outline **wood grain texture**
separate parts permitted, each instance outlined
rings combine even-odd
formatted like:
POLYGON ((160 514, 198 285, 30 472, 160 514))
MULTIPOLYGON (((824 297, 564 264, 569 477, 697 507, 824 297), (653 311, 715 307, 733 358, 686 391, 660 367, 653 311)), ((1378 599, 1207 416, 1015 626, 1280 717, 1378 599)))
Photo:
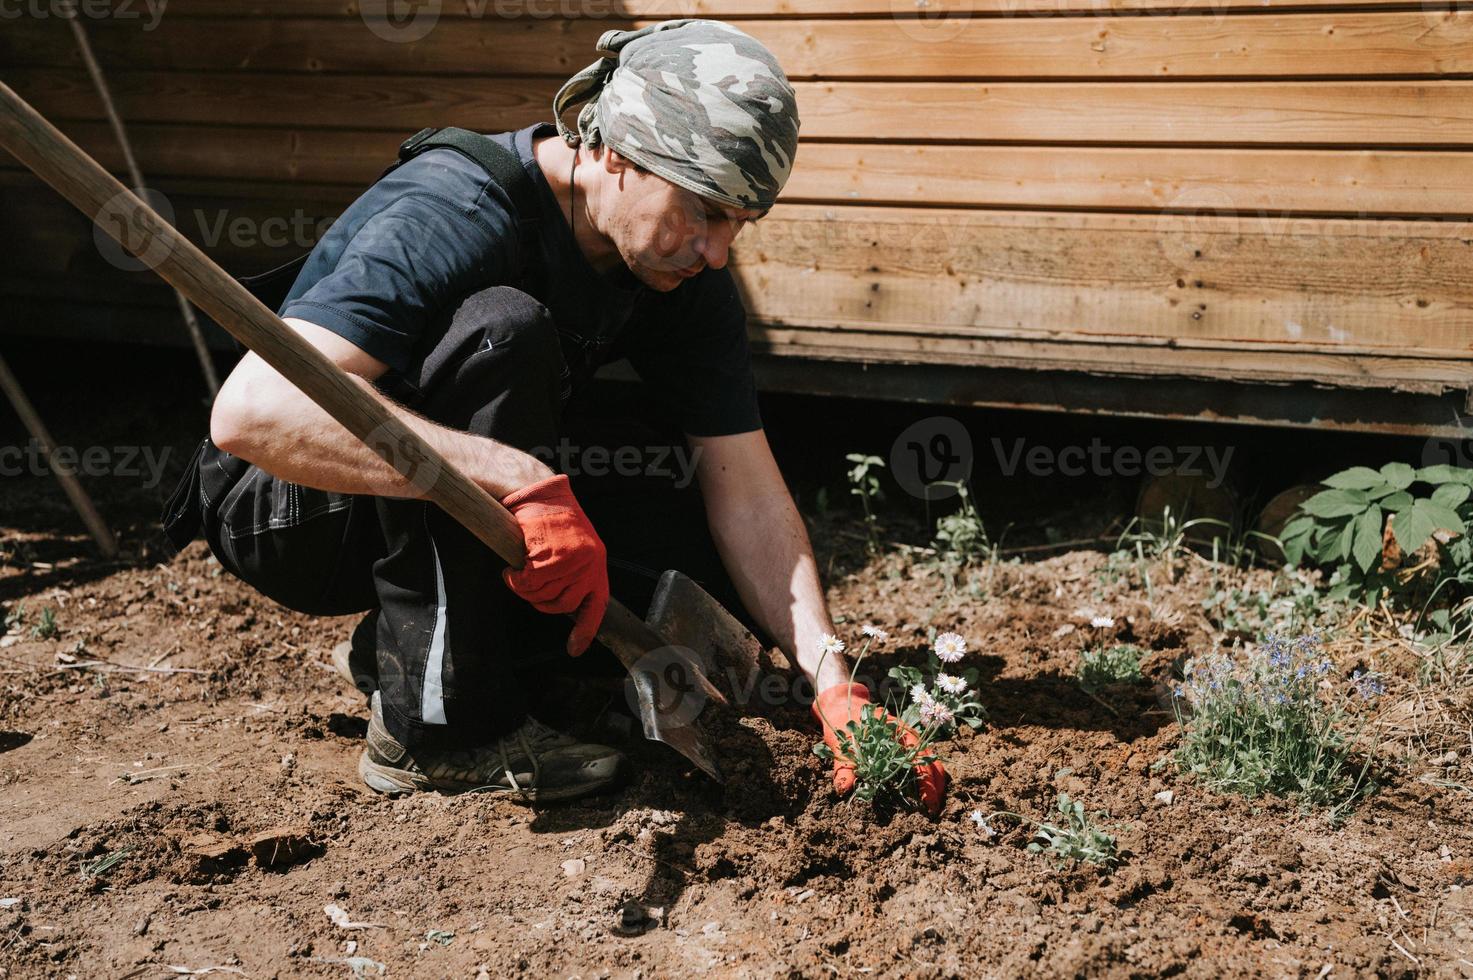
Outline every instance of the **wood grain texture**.
MULTIPOLYGON (((1473 146, 1473 81, 1373 82, 991 83, 828 82, 796 84, 805 140, 905 142, 926 141, 1039 143, 1394 146, 1473 146)), ((270 72, 190 73, 113 71, 109 77, 121 111, 130 124, 169 123, 203 127, 248 126, 313 132, 382 130, 404 137, 425 125, 455 125, 486 131, 511 129, 551 118, 551 101, 558 83, 544 79, 464 79, 447 77, 358 75, 302 77, 270 72)), ((50 118, 62 122, 100 120, 101 109, 84 76, 68 68, 8 71, 7 80, 50 118)))
MULTIPOLYGON (((1473 72, 1473 10, 1429 10, 1264 14, 1240 17, 1101 17, 1086 16, 941 19, 747 20, 741 27, 771 48, 791 79, 929 78, 934 79, 1170 79, 1200 77, 1362 77, 1380 75, 1438 76, 1473 72)), ((187 71, 265 70, 315 73, 368 72, 450 75, 538 75, 563 78, 593 61, 597 38, 606 29, 644 26, 648 20, 489 18, 451 20, 401 44, 378 35, 362 19, 175 18, 165 15, 151 32, 128 20, 95 20, 93 43, 104 65, 187 71)), ((0 62, 16 66, 74 65, 78 60, 68 37, 43 21, 21 22, 0 33, 0 62)))

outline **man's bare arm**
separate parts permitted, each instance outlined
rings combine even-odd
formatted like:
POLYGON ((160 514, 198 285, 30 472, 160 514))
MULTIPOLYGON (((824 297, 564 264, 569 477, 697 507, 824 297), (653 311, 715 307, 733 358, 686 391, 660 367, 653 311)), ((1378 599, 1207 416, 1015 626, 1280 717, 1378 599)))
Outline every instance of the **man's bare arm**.
POLYGON ((765 434, 761 430, 740 435, 692 438, 708 520, 721 557, 744 603, 778 645, 798 663, 819 691, 848 679, 848 666, 842 656, 830 655, 820 664, 820 635, 834 632, 807 532, 770 450, 765 434))
MULTIPOLYGON (((228 377, 212 407, 211 439, 220 449, 252 462, 278 478, 306 486, 346 493, 399 497, 421 496, 424 487, 417 488, 254 353, 248 353, 228 377)), ((492 440, 435 424, 386 399, 370 383, 385 372, 388 366, 333 332, 298 318, 284 321, 347 372, 367 394, 384 405, 451 462, 497 498, 553 475, 552 470, 533 456, 492 440)))

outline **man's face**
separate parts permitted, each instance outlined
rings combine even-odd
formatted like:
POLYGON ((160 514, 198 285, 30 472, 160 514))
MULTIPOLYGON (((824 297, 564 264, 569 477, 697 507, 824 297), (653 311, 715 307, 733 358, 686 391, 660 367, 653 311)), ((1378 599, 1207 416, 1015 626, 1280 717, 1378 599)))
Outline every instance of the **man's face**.
POLYGON ((667 292, 708 266, 719 269, 726 265, 730 243, 745 225, 761 216, 762 211, 734 208, 706 199, 651 173, 637 169, 628 161, 618 156, 614 182, 615 204, 602 230, 612 239, 625 265, 648 287, 667 292))

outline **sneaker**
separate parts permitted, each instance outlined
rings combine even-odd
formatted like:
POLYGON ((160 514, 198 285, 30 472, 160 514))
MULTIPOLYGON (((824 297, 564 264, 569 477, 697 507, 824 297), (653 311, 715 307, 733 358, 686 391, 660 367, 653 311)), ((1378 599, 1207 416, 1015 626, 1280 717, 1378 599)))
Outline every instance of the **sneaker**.
POLYGON ((422 751, 413 756, 388 733, 383 721, 380 692, 371 694, 372 713, 365 748, 359 760, 359 775, 373 791, 395 795, 434 789, 444 792, 476 791, 519 797, 531 803, 574 799, 608 788, 624 774, 625 758, 614 747, 580 742, 541 723, 529 716, 519 728, 489 744, 462 750, 422 751))
POLYGON ((377 662, 371 652, 365 652, 355 648, 351 640, 340 642, 331 652, 331 662, 336 672, 366 696, 372 695, 378 689, 377 662))

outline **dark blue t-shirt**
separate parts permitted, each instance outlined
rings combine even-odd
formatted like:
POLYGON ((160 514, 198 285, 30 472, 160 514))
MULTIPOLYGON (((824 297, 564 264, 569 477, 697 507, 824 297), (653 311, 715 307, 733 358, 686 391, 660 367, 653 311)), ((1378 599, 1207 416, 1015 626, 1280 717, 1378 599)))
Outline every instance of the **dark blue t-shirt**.
POLYGON ((309 257, 279 312, 331 329, 403 376, 431 351, 455 309, 468 295, 497 284, 516 287, 542 302, 553 316, 574 385, 588 377, 601 364, 626 356, 645 382, 668 398, 685 432, 698 436, 734 434, 761 428, 747 342, 745 310, 728 270, 707 268, 666 294, 647 288, 622 264, 602 275, 586 261, 532 152, 532 139, 556 131, 547 123, 491 137, 516 152, 536 189, 538 212, 520 250, 512 200, 479 165, 452 149, 431 149, 410 160, 373 185, 335 222, 309 257))

